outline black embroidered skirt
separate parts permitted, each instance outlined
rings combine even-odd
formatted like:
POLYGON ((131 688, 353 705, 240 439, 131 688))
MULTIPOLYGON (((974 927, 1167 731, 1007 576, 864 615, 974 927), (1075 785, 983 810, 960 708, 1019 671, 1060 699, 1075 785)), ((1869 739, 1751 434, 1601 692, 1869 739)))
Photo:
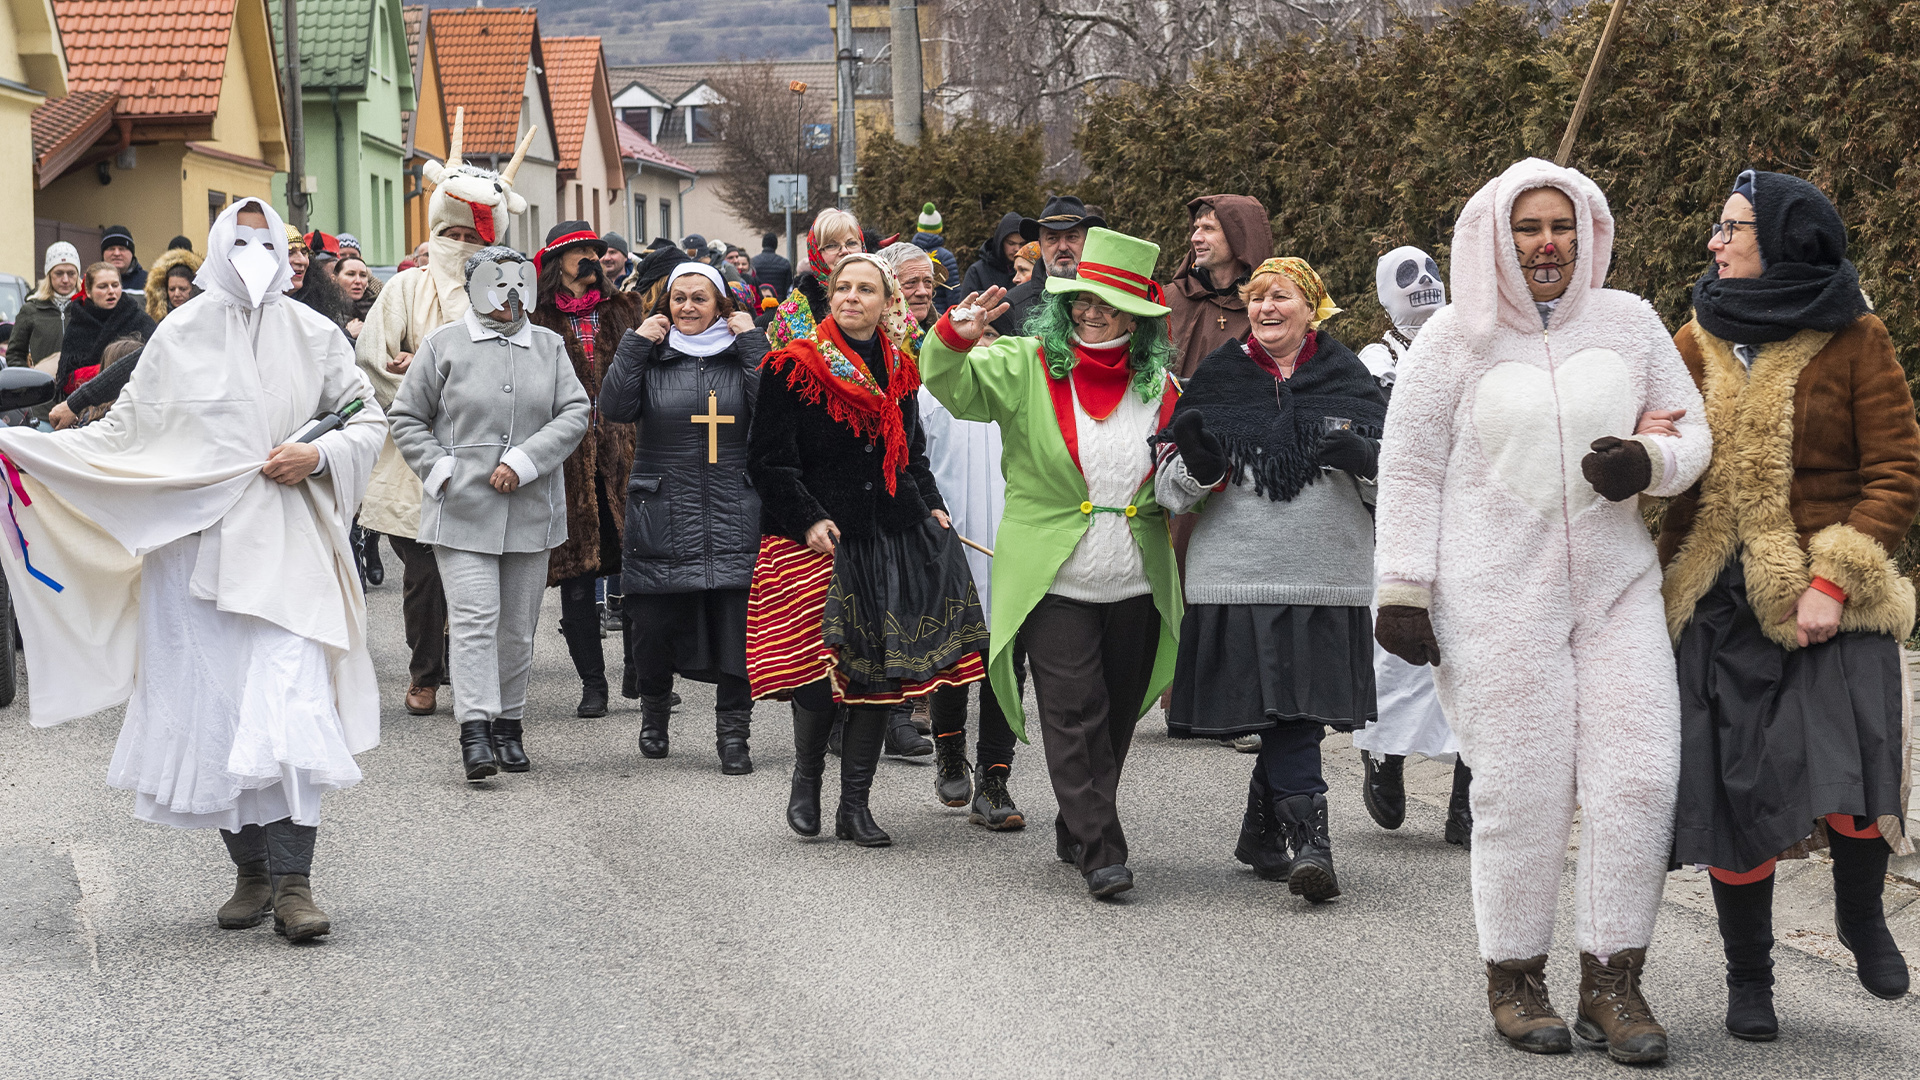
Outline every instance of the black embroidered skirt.
POLYGON ((1682 864, 1705 864, 1736 872, 1749 871, 1811 835, 1816 821, 1832 813, 1868 817, 1905 814, 1901 802, 1903 726, 1901 662, 1897 642, 1888 634, 1847 631, 1820 645, 1788 651, 1765 636, 1748 601, 1741 562, 1735 558, 1699 603, 1676 648, 1681 702, 1682 749, 1676 828, 1676 856, 1682 864))
POLYGON ((1376 718, 1371 611, 1365 606, 1197 604, 1186 607, 1181 631, 1168 720, 1169 735, 1179 738, 1227 738, 1261 731, 1286 722, 1316 722, 1345 732, 1361 728, 1376 718))
POLYGON ((843 699, 876 702, 922 695, 942 686, 978 680, 985 671, 978 655, 988 647, 988 631, 965 554, 954 533, 930 519, 904 533, 844 539, 835 555, 823 616, 823 642, 838 655, 835 676, 843 699))

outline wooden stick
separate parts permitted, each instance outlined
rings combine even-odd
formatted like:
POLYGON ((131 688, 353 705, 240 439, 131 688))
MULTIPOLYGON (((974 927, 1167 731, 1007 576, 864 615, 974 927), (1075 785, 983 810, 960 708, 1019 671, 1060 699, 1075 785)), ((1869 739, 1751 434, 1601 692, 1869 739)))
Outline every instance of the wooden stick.
POLYGON ((1613 0, 1613 5, 1575 107, 1556 155, 1555 164, 1565 167, 1568 163, 1579 131, 1587 114, 1594 89, 1628 4, 1628 0, 1613 0))
POLYGON ((956 532, 956 537, 965 545, 973 549, 982 553, 990 558, 994 556, 993 550, 982 545, 965 537, 960 535, 956 532))

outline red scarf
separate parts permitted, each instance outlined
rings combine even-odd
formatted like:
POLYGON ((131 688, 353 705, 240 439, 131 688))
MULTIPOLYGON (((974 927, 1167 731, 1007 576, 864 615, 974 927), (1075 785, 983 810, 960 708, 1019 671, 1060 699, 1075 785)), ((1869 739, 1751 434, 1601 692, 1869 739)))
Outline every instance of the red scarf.
POLYGON ((831 317, 819 321, 813 334, 766 355, 762 366, 785 373, 788 385, 810 404, 823 402, 831 418, 865 440, 883 442, 885 449, 883 465, 888 495, 897 493, 897 475, 907 466, 908 448, 900 401, 917 392, 921 380, 914 361, 877 328, 889 381, 883 392, 860 357, 847 342, 831 317))
POLYGON ((1076 341, 1072 344, 1077 362, 1069 374, 1081 406, 1093 420, 1103 421, 1115 411, 1132 381, 1133 373, 1128 365, 1130 343, 1117 346, 1087 346, 1076 341))
POLYGON ((591 290, 576 298, 563 288, 555 291, 555 301, 560 310, 568 314, 577 315, 592 311, 602 300, 602 295, 598 289, 591 290))
MULTIPOLYGON (((1284 380, 1290 376, 1267 351, 1256 338, 1250 335, 1245 344, 1246 351, 1251 359, 1275 378, 1284 380)), ((1292 373, 1296 374, 1313 356, 1317 350, 1317 331, 1309 331, 1294 361, 1292 373)))

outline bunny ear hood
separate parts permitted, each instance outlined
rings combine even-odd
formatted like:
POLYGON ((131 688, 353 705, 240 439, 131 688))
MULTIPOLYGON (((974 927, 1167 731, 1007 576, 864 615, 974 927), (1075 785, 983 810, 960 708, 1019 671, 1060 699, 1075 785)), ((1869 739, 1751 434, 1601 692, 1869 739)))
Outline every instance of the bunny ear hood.
POLYGON ((1611 258, 1614 222, 1603 192, 1583 173, 1535 157, 1517 162, 1480 189, 1468 202, 1456 223, 1451 253, 1449 301, 1471 334, 1484 338, 1500 321, 1521 332, 1534 333, 1542 326, 1516 257, 1510 221, 1512 207, 1522 193, 1541 187, 1555 188, 1568 196, 1575 208, 1579 250, 1570 285, 1555 310, 1555 325, 1577 317, 1589 292, 1603 287, 1611 258))

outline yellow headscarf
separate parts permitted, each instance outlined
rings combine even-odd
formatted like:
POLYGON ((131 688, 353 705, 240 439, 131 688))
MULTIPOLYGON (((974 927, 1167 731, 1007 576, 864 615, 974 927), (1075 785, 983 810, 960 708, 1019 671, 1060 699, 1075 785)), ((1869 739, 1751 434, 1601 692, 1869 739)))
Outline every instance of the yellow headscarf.
POLYGON ((1314 307, 1314 315, 1309 327, 1318 330, 1324 321, 1344 310, 1333 303, 1321 278, 1306 260, 1295 257, 1279 257, 1266 260, 1251 275, 1249 283, 1265 274, 1278 274, 1286 277, 1300 287, 1306 300, 1314 307))

